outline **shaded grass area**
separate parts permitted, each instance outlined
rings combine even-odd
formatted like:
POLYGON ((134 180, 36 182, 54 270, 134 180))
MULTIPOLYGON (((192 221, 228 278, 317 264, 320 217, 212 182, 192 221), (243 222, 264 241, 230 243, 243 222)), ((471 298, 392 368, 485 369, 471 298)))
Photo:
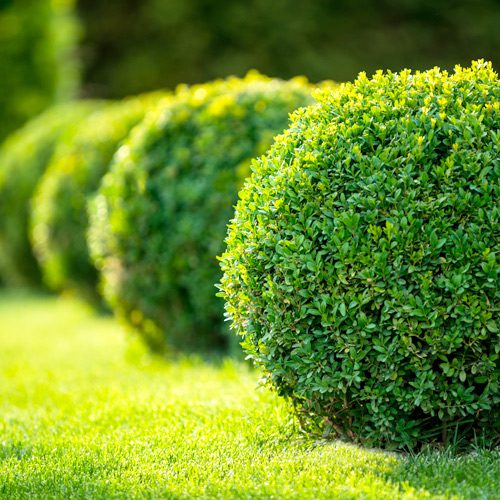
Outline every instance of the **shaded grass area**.
POLYGON ((256 390, 258 373, 233 359, 210 364, 192 356, 167 362, 150 357, 138 341, 128 338, 111 318, 96 316, 83 305, 73 300, 3 292, 0 296, 0 496, 6 498, 359 498, 415 499, 436 498, 499 498, 499 452, 480 450, 459 457, 449 453, 428 453, 410 457, 364 449, 338 442, 320 444, 304 438, 294 426, 285 403, 266 390, 256 390))

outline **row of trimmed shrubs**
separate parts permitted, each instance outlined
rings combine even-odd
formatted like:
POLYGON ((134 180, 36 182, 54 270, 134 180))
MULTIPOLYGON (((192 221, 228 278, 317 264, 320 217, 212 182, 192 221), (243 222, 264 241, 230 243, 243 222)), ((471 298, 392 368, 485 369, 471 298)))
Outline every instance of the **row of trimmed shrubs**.
POLYGON ((0 153, 0 273, 8 284, 33 286, 43 282, 54 291, 75 290, 90 301, 98 303, 98 274, 105 298, 120 318, 140 332, 154 349, 223 347, 228 338, 223 318, 223 301, 215 297, 215 284, 220 278, 216 256, 222 253, 224 236, 240 186, 247 175, 252 158, 266 151, 275 135, 286 127, 290 112, 313 101, 311 94, 314 87, 304 79, 285 81, 268 78, 252 71, 244 79, 234 78, 191 87, 181 86, 173 93, 158 92, 119 102, 89 101, 54 108, 31 122, 8 139, 0 153))
POLYGON ((362 73, 355 82, 335 87, 328 83, 311 98, 312 86, 302 79, 285 82, 256 74, 179 89, 174 94, 153 94, 117 103, 89 102, 49 112, 21 130, 5 144, 0 154, 0 273, 9 282, 37 283, 41 276, 53 289, 73 289, 98 302, 95 287, 100 275, 101 292, 118 316, 141 333, 152 348, 221 348, 227 341, 220 299, 214 297, 217 282, 232 326, 243 338, 243 347, 279 394, 292 400, 306 427, 369 445, 412 448, 426 442, 479 439, 493 445, 499 440, 499 402, 498 262, 500 173, 500 84, 490 64, 478 61, 449 75, 436 69, 425 72, 378 73, 370 80, 362 73), (221 254, 222 278, 215 260, 221 254), (298 109, 288 124, 288 112, 298 109), (231 217, 225 249, 223 241, 231 217))

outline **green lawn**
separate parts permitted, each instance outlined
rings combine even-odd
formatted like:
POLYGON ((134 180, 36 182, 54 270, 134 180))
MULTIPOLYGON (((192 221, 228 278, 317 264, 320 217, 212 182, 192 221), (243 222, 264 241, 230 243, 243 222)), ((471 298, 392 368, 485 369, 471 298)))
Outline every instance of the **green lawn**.
POLYGON ((0 297, 0 496, 7 498, 400 498, 500 498, 498 452, 478 451, 468 455, 425 454, 410 458, 338 443, 321 444, 305 439, 293 425, 286 404, 266 390, 256 390, 258 374, 246 366, 230 360, 218 363, 206 363, 190 357, 166 363, 150 357, 137 341, 128 338, 112 319, 97 317, 81 304, 72 300, 4 292, 0 297))

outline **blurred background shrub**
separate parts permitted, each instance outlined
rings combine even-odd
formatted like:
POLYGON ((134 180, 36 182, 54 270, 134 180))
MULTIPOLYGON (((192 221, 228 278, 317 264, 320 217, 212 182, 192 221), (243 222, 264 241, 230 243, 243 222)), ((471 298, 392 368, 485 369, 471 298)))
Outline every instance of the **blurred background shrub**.
POLYGON ((28 236, 28 225, 31 199, 37 184, 48 164, 59 139, 72 124, 82 119, 103 104, 98 102, 83 102, 58 105, 46 111, 26 124, 14 133, 5 141, 0 149, 0 274, 6 283, 12 285, 37 286, 41 281, 40 270, 33 255, 28 236))
POLYGON ((380 68, 399 70, 405 68, 426 69, 435 65, 450 69, 456 64, 469 64, 472 59, 483 57, 497 63, 500 55, 500 3, 496 0, 323 0, 249 0, 245 2, 224 0, 78 0, 78 8, 85 30, 82 46, 85 92, 92 95, 117 97, 180 83, 198 83, 230 74, 243 75, 252 67, 271 76, 287 78, 302 74, 314 81, 329 79, 344 81, 353 79, 360 70, 370 74, 380 68))
POLYGON ((312 102, 311 87, 305 80, 282 81, 251 73, 245 79, 233 78, 190 87, 180 87, 173 98, 163 103, 133 131, 128 141, 118 152, 108 174, 104 178, 92 208, 89 243, 98 268, 102 271, 104 295, 119 317, 139 331, 153 348, 160 350, 171 347, 182 348, 204 348, 219 347, 227 342, 226 329, 223 319, 223 302, 215 296, 215 284, 221 278, 216 257, 222 251, 226 225, 232 214, 238 190, 248 173, 251 159, 267 150, 274 136, 286 127, 289 113, 298 107, 312 102))
POLYGON ((63 101, 71 97, 76 93, 79 81, 79 65, 75 56, 78 33, 78 24, 74 15, 72 0, 0 0, 0 143, 6 135, 53 103, 63 101))
POLYGON ((60 140, 50 163, 38 186, 34 196, 31 220, 31 237, 35 254, 39 261, 45 283, 51 288, 57 291, 68 289, 78 291, 80 295, 93 302, 99 301, 96 289, 97 281, 97 272, 91 263, 86 244, 87 218, 86 206, 87 200, 98 188, 101 178, 105 174, 115 152, 133 127, 142 120, 148 109, 165 94, 155 93, 110 104, 71 126, 60 140))

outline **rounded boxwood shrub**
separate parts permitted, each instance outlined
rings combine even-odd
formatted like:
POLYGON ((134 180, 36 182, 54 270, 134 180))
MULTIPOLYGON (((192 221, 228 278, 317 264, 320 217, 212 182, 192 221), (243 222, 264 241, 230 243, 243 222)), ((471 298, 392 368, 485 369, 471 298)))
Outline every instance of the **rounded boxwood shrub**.
POLYGON ((146 112, 160 98, 161 94, 152 94, 138 98, 131 98, 125 101, 111 104, 71 127, 61 139, 33 198, 31 220, 31 236, 34 252, 39 262, 45 283, 54 290, 70 289, 79 291, 81 295, 92 301, 98 301, 97 288, 97 272, 91 263, 86 244, 86 234, 88 223, 86 207, 87 199, 98 189, 101 178, 107 170, 114 153, 133 127, 143 119, 146 112))
POLYGON ((253 164, 253 173, 242 190, 227 237, 227 250, 220 259, 224 275, 220 285, 228 316, 250 357, 265 370, 267 380, 280 394, 292 400, 304 425, 359 442, 390 447, 414 447, 426 442, 483 436, 490 443, 498 439, 499 369, 498 299, 499 183, 499 82, 490 64, 479 61, 466 69, 457 66, 452 75, 436 68, 426 72, 376 73, 371 80, 361 73, 355 82, 343 85, 337 94, 322 93, 318 105, 296 112, 290 128, 274 144, 267 155, 253 164))
POLYGON ((242 79, 235 78, 191 87, 180 87, 173 98, 146 117, 143 123, 134 130, 129 141, 120 150, 91 207, 90 247, 97 266, 102 271, 104 295, 119 317, 140 331, 152 348, 159 350, 167 348, 209 348, 224 345, 223 301, 216 298, 215 284, 221 277, 215 256, 222 250, 226 224, 237 198, 237 191, 248 171, 251 158, 265 151, 275 134, 286 127, 290 111, 311 101, 309 85, 300 79, 288 82, 272 79, 253 73, 242 79))
POLYGON ((0 273, 8 285, 40 285, 40 271, 31 250, 28 234, 28 223, 31 198, 37 183, 44 171, 61 136, 71 125, 97 109, 101 103, 88 101, 71 103, 54 107, 38 116, 10 136, 0 148, 0 273))

